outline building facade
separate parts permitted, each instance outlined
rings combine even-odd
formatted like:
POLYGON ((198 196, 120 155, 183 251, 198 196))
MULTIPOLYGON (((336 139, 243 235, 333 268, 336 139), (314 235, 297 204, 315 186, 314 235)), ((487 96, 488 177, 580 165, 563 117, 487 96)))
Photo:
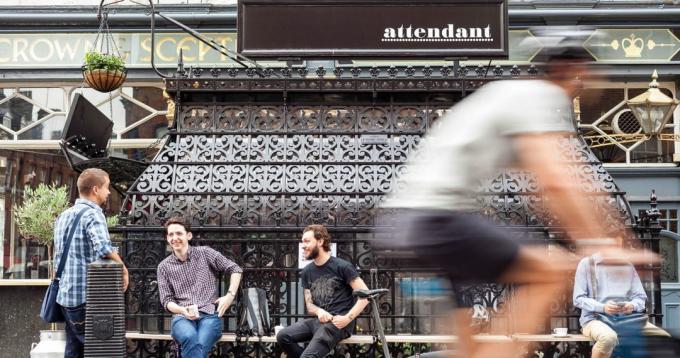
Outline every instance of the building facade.
MULTIPOLYGON (((74 1, 72 6, 45 8, 22 2, 0 8, 0 171, 4 179, 1 195, 3 232, 1 238, 0 296, 19 302, 24 296, 32 305, 21 312, 30 324, 22 329, 26 334, 11 338, 17 354, 25 354, 40 325, 35 316, 47 277, 47 253, 45 248, 21 238, 12 222, 12 207, 20 202, 25 187, 50 182, 70 186, 73 198, 76 176, 60 153, 58 144, 74 94, 80 92, 115 122, 109 149, 116 155, 132 159, 153 161, 171 124, 181 112, 170 106, 175 103, 164 95, 165 85, 151 68, 151 40, 148 30, 148 17, 140 7, 124 6, 109 14, 111 34, 128 66, 128 78, 122 89, 105 94, 84 87, 80 67, 85 52, 93 48, 99 27, 94 4, 74 1)), ((510 79, 531 74, 534 57, 542 47, 538 41, 533 49, 519 48, 518 43, 532 40, 531 26, 585 25, 594 26, 599 34, 583 44, 593 57, 593 64, 602 76, 601 80, 584 84, 584 92, 573 102, 579 129, 592 150, 626 195, 634 213, 647 208, 651 189, 657 193, 664 232, 660 245, 665 259, 662 274, 664 326, 680 329, 680 282, 678 270, 679 245, 677 240, 680 204, 680 141, 634 138, 640 129, 624 102, 647 90, 652 71, 658 70, 661 91, 677 99, 680 80, 680 29, 674 20, 680 16, 680 7, 671 1, 627 1, 509 1, 510 55, 506 61, 432 61, 425 63, 391 60, 374 61, 286 63, 279 61, 262 62, 263 66, 277 70, 288 65, 317 77, 320 66, 326 71, 319 78, 333 78, 335 69, 356 67, 394 69, 405 72, 410 68, 450 68, 472 78, 510 79)), ((213 67, 227 71, 234 63, 166 22, 158 22, 154 52, 156 64, 163 73, 176 73, 180 49, 187 76, 198 81, 213 67)), ((236 7, 224 1, 181 2, 159 1, 159 10, 181 21, 229 48, 236 49, 236 7)), ((680 135, 680 109, 663 131, 672 139, 680 135)), ((110 202, 106 213, 115 216, 126 203, 122 195, 110 202)), ((140 329, 141 316, 132 316, 130 329, 140 329)), ((460 98, 453 95, 442 103, 453 104, 460 98)), ((136 249, 123 240, 120 244, 131 251, 136 249)), ((264 111, 263 117, 275 117, 274 112, 264 111)), ((411 313, 418 314, 429 308, 421 307, 411 313)), ((152 324, 156 327, 165 325, 161 319, 152 324)), ((398 327, 396 317, 391 327, 398 327)), ((248 226, 236 221, 235 226, 248 226)))

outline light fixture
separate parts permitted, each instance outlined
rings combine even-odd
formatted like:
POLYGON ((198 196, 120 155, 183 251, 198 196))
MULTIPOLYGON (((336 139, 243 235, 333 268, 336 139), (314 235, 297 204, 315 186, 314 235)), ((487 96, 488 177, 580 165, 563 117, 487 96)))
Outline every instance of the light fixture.
POLYGON ((674 110, 680 101, 674 98, 669 97, 659 90, 657 81, 658 75, 655 69, 652 75, 652 81, 649 85, 649 89, 636 97, 627 101, 627 103, 641 127, 644 134, 648 136, 656 136, 662 132, 666 124, 672 115, 674 110))

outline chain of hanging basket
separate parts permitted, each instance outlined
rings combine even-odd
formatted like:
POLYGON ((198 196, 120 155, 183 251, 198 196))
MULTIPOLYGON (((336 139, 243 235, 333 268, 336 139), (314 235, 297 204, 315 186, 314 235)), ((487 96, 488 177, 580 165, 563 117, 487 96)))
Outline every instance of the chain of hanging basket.
POLYGON ((100 25, 91 49, 86 56, 85 63, 82 67, 82 71, 85 83, 90 87, 101 92, 110 92, 122 86, 127 76, 127 69, 124 65, 119 51, 108 24, 108 11, 104 9, 98 16, 100 21, 100 25))

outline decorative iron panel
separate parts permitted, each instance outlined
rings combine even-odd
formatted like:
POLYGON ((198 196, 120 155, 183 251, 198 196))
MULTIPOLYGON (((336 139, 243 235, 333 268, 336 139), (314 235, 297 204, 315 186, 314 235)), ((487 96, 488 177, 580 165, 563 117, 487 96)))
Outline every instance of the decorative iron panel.
MULTIPOLYGON (((274 323, 287 325, 305 316, 297 266, 298 243, 302 228, 310 223, 320 223, 328 226, 338 247, 338 256, 355 263, 366 283, 391 289, 379 306, 388 333, 432 333, 447 322, 435 304, 404 291, 405 282, 437 274, 426 265, 393 258, 376 256, 371 247, 373 227, 390 223, 376 221, 376 209, 386 193, 399 184, 398 177, 406 171, 405 162, 423 141, 423 136, 452 104, 428 100, 406 104, 392 86, 387 100, 373 101, 357 97, 357 101, 291 101, 278 103, 253 101, 252 90, 240 90, 251 96, 241 104, 228 102, 217 92, 205 92, 204 86, 237 88, 245 79, 226 71, 228 78, 208 79, 205 85, 177 87, 177 80, 167 81, 177 99, 175 125, 163 147, 128 192, 123 209, 125 215, 123 248, 132 279, 128 296, 128 329, 149 332, 168 332, 169 316, 159 307, 155 269, 168 252, 163 236, 162 223, 173 215, 183 215, 191 219, 196 244, 212 246, 245 268, 243 286, 266 288, 274 323), (373 281, 370 272, 376 268, 380 269, 373 281)), ((548 248, 561 240, 560 234, 548 230, 561 225, 545 209, 545 201, 532 174, 508 169, 480 185, 479 210, 524 240, 543 242, 548 248)), ((615 217, 607 222, 618 223, 622 217, 632 225, 632 216, 625 200, 611 177, 581 139, 573 137, 558 141, 562 159, 571 167, 569 180, 582 182, 601 208, 614 208, 615 217)), ((506 286, 482 285, 463 288, 464 299, 492 317, 478 322, 479 330, 485 332, 510 331, 511 324, 505 315, 504 304, 510 292, 506 286)), ((577 331, 578 325, 569 297, 565 296, 553 303, 553 321, 577 331)), ((164 356, 168 348, 166 342, 129 342, 129 355, 137 357, 164 356)), ((352 357, 373 356, 376 345, 365 347, 347 345, 352 357)), ((393 76, 423 76, 431 70, 419 68, 410 72, 401 69, 393 76)), ((372 324, 366 312, 358 321, 359 330, 372 332, 372 324)), ((225 317, 225 331, 233 331, 236 311, 232 308, 225 317)), ((559 352, 557 356, 572 356, 573 348, 552 345, 546 349, 559 352)), ((403 352, 437 348, 424 345, 395 347, 403 352)), ((230 344, 220 345, 219 356, 229 356, 235 348, 230 344)), ((244 349, 264 349, 263 356, 274 356, 270 347, 248 346, 244 349)), ((367 80, 374 89, 379 83, 376 76, 367 80)), ((442 68, 440 76, 458 76, 442 68)), ((274 91, 283 91, 279 85, 272 84, 274 91)), ((414 78, 393 80, 419 82, 414 78)), ((467 88, 478 86, 478 82, 471 82, 467 88)))

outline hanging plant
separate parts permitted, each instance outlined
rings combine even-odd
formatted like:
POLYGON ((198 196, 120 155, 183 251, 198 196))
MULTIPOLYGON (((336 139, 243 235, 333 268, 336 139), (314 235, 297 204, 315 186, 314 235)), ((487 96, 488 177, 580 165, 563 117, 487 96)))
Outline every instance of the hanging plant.
POLYGON ((82 68, 84 79, 88 86, 101 92, 110 92, 120 87, 126 79, 127 74, 127 70, 123 61, 119 56, 90 51, 85 54, 85 63, 82 68))
POLYGON ((104 12, 100 19, 100 27, 94 42, 92 49, 85 54, 85 62, 82 67, 82 71, 85 83, 90 87, 101 92, 110 92, 122 86, 127 76, 127 70, 124 62, 119 52, 108 26, 108 13, 104 12))

